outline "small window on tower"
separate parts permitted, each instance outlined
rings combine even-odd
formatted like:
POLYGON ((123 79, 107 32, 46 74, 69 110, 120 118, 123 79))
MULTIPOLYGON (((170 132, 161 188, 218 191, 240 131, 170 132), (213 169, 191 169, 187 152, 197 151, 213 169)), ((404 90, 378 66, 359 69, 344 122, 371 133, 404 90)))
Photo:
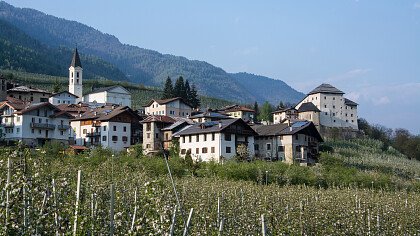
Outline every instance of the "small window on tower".
POLYGON ((77 84, 79 84, 79 79, 77 79, 77 84))
POLYGON ((77 72, 76 77, 79 78, 79 72, 77 72))
POLYGON ((71 78, 75 77, 74 76, 73 72, 71 72, 71 78))

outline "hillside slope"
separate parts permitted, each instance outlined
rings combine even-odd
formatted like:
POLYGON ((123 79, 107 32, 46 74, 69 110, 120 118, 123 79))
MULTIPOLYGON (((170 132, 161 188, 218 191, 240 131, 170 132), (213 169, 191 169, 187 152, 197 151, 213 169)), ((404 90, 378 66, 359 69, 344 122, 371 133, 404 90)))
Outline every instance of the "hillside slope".
MULTIPOLYGON (((277 94, 297 92, 289 87, 284 89, 291 91, 271 91, 263 96, 254 92, 254 87, 247 87, 248 85, 243 83, 239 83, 229 74, 222 69, 203 61, 189 60, 183 57, 162 54, 158 52, 120 43, 116 37, 108 34, 103 33, 93 28, 74 21, 70 21, 45 14, 36 10, 16 8, 4 2, 0 2, 0 19, 6 20, 40 42, 55 48, 64 47, 72 48, 77 44, 83 54, 90 54, 96 56, 113 64, 123 71, 132 82, 141 83, 152 86, 162 86, 164 80, 168 76, 175 78, 182 75, 192 83, 196 84, 200 94, 205 95, 244 102, 250 102, 257 101, 262 102, 267 99, 263 98, 268 96, 273 103, 277 103, 281 100, 291 102, 296 102, 300 98, 292 97, 285 98, 277 94)), ((281 80, 277 83, 283 83, 281 80)), ((108 77, 110 79, 117 79, 108 77)))
MULTIPOLYGON (((0 37, 0 68, 5 69, 11 69, 29 71, 35 73, 39 73, 63 76, 67 76, 68 70, 68 66, 71 60, 72 52, 71 50, 63 47, 52 49, 29 36, 14 26, 5 21, 0 19, 0 26, 1 30, 0 37)), ((122 81, 127 80, 126 76, 117 68, 111 64, 104 61, 96 57, 90 56, 82 56, 83 64, 85 71, 85 78, 103 78, 111 76, 116 79, 122 81)))

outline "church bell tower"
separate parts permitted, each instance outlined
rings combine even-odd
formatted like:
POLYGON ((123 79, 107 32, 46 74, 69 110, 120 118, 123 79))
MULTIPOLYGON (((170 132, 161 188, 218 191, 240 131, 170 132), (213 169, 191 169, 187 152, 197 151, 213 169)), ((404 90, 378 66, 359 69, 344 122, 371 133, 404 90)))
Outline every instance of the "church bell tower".
POLYGON ((69 69, 69 92, 79 97, 77 100, 79 102, 83 100, 83 84, 82 86, 83 71, 82 66, 77 48, 76 48, 73 54, 73 56, 69 69))

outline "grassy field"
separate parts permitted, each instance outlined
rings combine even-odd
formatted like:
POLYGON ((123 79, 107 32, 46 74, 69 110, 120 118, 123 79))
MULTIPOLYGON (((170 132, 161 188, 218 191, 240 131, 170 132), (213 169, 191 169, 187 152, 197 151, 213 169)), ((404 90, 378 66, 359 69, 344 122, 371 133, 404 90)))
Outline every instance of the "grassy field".
MULTIPOLYGON (((369 235, 419 235, 420 217, 420 184, 415 178, 419 175, 419 162, 409 160, 393 150, 381 151, 379 142, 372 140, 356 140, 327 143, 335 150, 330 153, 323 153, 320 164, 314 167, 304 167, 258 161, 247 163, 229 161, 225 164, 205 163, 192 164, 173 156, 169 162, 182 208, 177 213, 174 235, 182 235, 184 221, 193 207, 189 235, 217 235, 223 221, 222 234, 227 235, 261 235, 262 214, 268 233, 275 235, 369 235)), ((1 234, 33 234, 40 233, 48 235, 57 233, 71 234, 76 226, 76 235, 109 234, 112 229, 115 234, 163 235, 169 232, 176 203, 176 199, 163 158, 145 157, 136 152, 115 154, 114 158, 109 150, 96 150, 76 156, 61 153, 57 147, 53 145, 37 151, 20 148, 3 148, 0 153, 0 210, 1 234), (79 169, 81 173, 81 181, 77 212, 77 218, 75 222, 77 179, 79 169)))
MULTIPOLYGON (((121 85, 128 89, 132 94, 132 105, 135 110, 146 104, 152 99, 158 99, 162 96, 162 91, 160 88, 146 87, 140 84, 135 84, 127 82, 119 82, 102 79, 98 80, 92 79, 83 81, 83 93, 88 93, 92 90, 92 86, 99 87, 103 87, 115 85, 121 85)), ((17 71, 4 70, 0 72, 5 75, 12 73, 14 77, 14 81, 22 85, 32 86, 50 91, 52 91, 54 83, 59 83, 61 86, 61 90, 68 90, 68 79, 69 78, 23 72, 17 71)), ((201 107, 206 108, 218 108, 232 104, 232 102, 221 99, 202 96, 200 99, 202 104, 201 107)))

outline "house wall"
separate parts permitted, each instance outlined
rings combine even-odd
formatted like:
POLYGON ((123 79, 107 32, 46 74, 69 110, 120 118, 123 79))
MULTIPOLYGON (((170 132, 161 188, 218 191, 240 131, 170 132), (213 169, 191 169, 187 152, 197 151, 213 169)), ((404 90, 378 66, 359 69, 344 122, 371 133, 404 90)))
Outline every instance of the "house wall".
POLYGON ((299 115, 299 119, 306 120, 313 122, 315 126, 319 126, 320 124, 320 113, 318 112, 312 111, 309 111, 305 112, 300 112, 299 115))
POLYGON ((344 97, 340 94, 329 94, 320 93, 309 95, 295 107, 298 109, 304 102, 311 102, 321 111, 320 116, 320 125, 330 127, 347 127, 355 129, 358 129, 357 118, 357 106, 346 106, 344 103, 344 97))
POLYGON ((109 91, 105 91, 103 92, 93 93, 85 95, 84 97, 84 101, 92 103, 96 101, 96 103, 104 103, 119 104, 123 106, 127 106, 131 107, 131 96, 130 94, 115 92, 109 91))
MULTIPOLYGON (((224 154, 221 149, 222 147, 222 143, 221 139, 222 135, 221 133, 214 133, 215 138, 216 139, 212 140, 212 133, 206 134, 200 134, 198 142, 196 135, 191 135, 191 143, 189 140, 189 135, 185 135, 181 136, 179 141, 180 145, 181 157, 185 157, 187 150, 191 150, 191 155, 194 161, 204 161, 208 162, 211 161, 220 162, 220 156, 224 154), (203 153, 203 148, 207 148, 207 153, 203 153), (204 141, 204 135, 208 136, 207 137, 206 141, 204 141), (214 147, 214 153, 212 153, 211 147, 214 147), (199 148, 199 152, 196 151, 197 148, 199 148)), ((223 156, 226 157, 226 154, 223 156)))
POLYGON ((67 104, 76 104, 76 97, 67 93, 62 93, 57 95, 56 95, 49 98, 49 102, 54 105, 67 104))
POLYGON ((233 111, 231 112, 226 112, 227 115, 233 118, 240 118, 245 121, 247 122, 253 120, 254 114, 253 112, 239 111, 233 111))
POLYGON ((187 105, 180 100, 176 100, 166 104, 160 105, 155 101, 149 106, 145 108, 145 113, 148 115, 165 115, 175 117, 187 117, 191 115, 192 109, 192 108, 187 105))
POLYGON ((160 150, 161 150, 161 145, 163 141, 163 133, 161 132, 161 128, 164 128, 159 126, 159 123, 155 122, 150 122, 148 123, 144 123, 143 126, 143 149, 145 154, 151 153, 152 152, 156 152, 160 150), (147 128, 147 124, 150 124, 150 129, 147 128))
POLYGON ((5 140, 20 140, 29 145, 35 146, 39 144, 39 140, 45 140, 58 141, 68 145, 69 139, 72 135, 72 130, 69 128, 64 130, 60 130, 58 126, 62 124, 65 125, 69 125, 69 119, 64 117, 54 118, 48 116, 52 114, 52 110, 45 107, 43 107, 39 109, 41 114, 38 117, 36 110, 20 115, 15 114, 12 116, 2 117, 2 123, 9 124, 13 124, 13 126, 8 127, 4 129, 5 137, 4 135, 5 140), (31 124, 32 122, 44 124, 49 124, 54 126, 54 128, 49 129, 32 127, 31 124), (44 110, 48 111, 47 112, 47 116, 44 116, 44 110))
POLYGON ((7 92, 8 96, 19 99, 24 101, 37 103, 44 102, 48 102, 48 101, 50 94, 48 93, 29 92, 19 92, 9 91, 7 92))

